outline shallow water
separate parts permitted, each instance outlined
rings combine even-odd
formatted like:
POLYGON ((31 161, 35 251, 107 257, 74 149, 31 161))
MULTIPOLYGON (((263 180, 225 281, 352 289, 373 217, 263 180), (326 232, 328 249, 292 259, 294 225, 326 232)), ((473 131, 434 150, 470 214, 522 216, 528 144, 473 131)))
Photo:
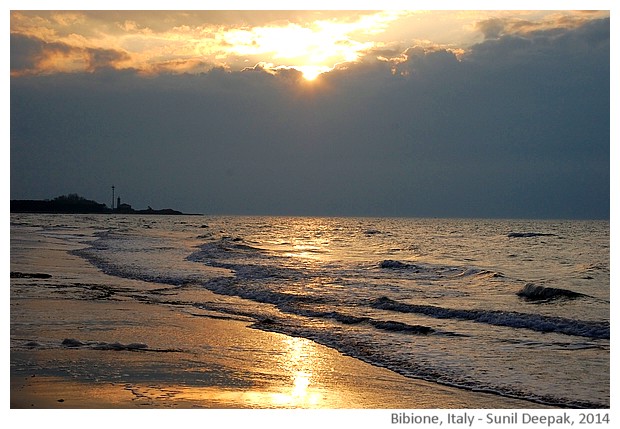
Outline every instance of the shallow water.
MULTIPOLYGON (((175 300, 195 317, 218 315, 252 321, 255 328, 311 339, 363 360, 413 378, 556 406, 596 408, 609 406, 609 320, 610 314, 609 221, 539 221, 410 219, 158 216, 11 215, 11 229, 35 228, 49 240, 83 258, 113 276, 150 281, 154 289, 171 285, 176 289, 175 300), (205 300, 195 286, 215 292, 219 298, 205 300)), ((145 294, 139 298, 155 304, 166 301, 163 289, 161 294, 145 294)), ((94 294, 116 293, 112 290, 90 290, 94 294)), ((85 293, 83 288, 65 293, 85 293)))

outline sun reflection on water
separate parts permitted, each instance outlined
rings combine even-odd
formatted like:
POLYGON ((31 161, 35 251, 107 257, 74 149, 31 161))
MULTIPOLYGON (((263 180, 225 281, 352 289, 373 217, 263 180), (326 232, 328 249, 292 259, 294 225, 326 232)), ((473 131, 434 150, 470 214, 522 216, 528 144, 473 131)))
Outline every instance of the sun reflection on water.
POLYGON ((320 406, 323 396, 317 387, 313 376, 319 363, 316 359, 315 347, 312 341, 302 338, 289 337, 283 339, 283 350, 282 359, 280 364, 285 372, 289 374, 290 380, 290 384, 284 387, 282 392, 273 393, 272 399, 275 406, 304 407, 315 407, 320 406))

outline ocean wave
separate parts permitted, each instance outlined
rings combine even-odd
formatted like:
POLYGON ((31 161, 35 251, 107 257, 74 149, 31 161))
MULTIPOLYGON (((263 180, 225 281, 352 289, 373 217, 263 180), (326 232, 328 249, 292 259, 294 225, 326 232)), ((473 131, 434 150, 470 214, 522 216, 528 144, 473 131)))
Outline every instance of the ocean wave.
POLYGON ((517 292, 517 295, 531 301, 545 302, 548 301, 561 298, 567 298, 571 299, 583 297, 588 297, 588 295, 572 291, 567 289, 553 288, 536 285, 532 283, 527 283, 521 290, 517 292))
POLYGON ((120 264, 108 261, 106 258, 100 256, 99 250, 93 246, 88 248, 69 251, 70 254, 81 257, 99 269, 104 273, 110 275, 123 278, 143 281, 151 283, 157 283, 177 286, 181 286, 194 283, 201 283, 208 280, 199 274, 187 273, 170 273, 146 271, 140 268, 133 267, 130 265, 125 266, 120 264))
POLYGON ((421 325, 413 325, 391 320, 377 320, 367 316, 355 316, 336 311, 325 312, 310 310, 303 311, 299 311, 300 314, 315 318, 329 318, 346 325, 368 324, 379 330, 389 331, 407 334, 425 335, 437 332, 433 328, 421 325))
POLYGON ((185 259, 190 261, 206 263, 210 265, 217 262, 221 262, 237 258, 248 259, 255 259, 268 258, 269 256, 265 250, 257 247, 246 244, 240 237, 225 237, 219 240, 207 242, 199 246, 199 250, 194 252, 185 259))
POLYGON ((511 232, 507 234, 507 237, 512 238, 527 238, 543 236, 558 236, 555 234, 551 233, 529 232, 511 232))
POLYGON ((498 341, 520 348, 527 348, 535 350, 542 349, 549 349, 562 351, 571 350, 584 350, 588 349, 605 350, 609 350, 609 344, 602 344, 597 342, 585 341, 547 341, 549 342, 541 341, 536 341, 528 339, 516 338, 505 338, 498 341))
POLYGON ((432 276, 432 278, 464 278, 468 277, 477 278, 494 278, 505 277, 502 273, 485 269, 472 267, 444 266, 405 262, 396 260, 382 260, 378 265, 380 269, 399 271, 415 274, 418 274, 422 277, 432 276))
POLYGON ((336 321, 346 325, 353 325, 362 323, 370 321, 371 319, 370 317, 362 316, 356 316, 350 315, 335 311, 331 312, 314 312, 314 317, 319 317, 330 318, 336 320, 336 321))
POLYGON ((410 270, 414 270, 418 271, 422 268, 415 264, 408 263, 395 260, 385 260, 379 263, 379 267, 383 269, 389 269, 410 270))
POLYGON ((565 318, 523 313, 488 310, 475 310, 453 309, 427 305, 408 304, 396 301, 384 296, 372 301, 371 306, 378 309, 409 313, 421 314, 440 319, 453 319, 470 321, 498 326, 527 329, 540 332, 552 332, 575 336, 581 336, 599 339, 610 339, 610 322, 583 321, 565 318))
POLYGON ((465 277, 488 278, 500 278, 505 276, 501 273, 490 270, 475 268, 468 268, 454 277, 465 277))
POLYGON ((217 249, 221 251, 230 252, 248 252, 252 253, 257 252, 257 253, 262 251, 262 249, 245 244, 244 240, 239 237, 224 237, 224 238, 216 242, 208 244, 214 244, 217 249))
POLYGON ((262 287, 258 280, 253 284, 249 284, 240 282, 233 278, 217 278, 203 284, 203 286, 214 293, 222 295, 235 296, 253 301, 257 303, 267 304, 271 304, 286 312, 293 313, 302 314, 300 307, 306 305, 310 306, 324 303, 330 300, 326 297, 315 295, 300 294, 282 291, 270 290, 262 287))
POLYGON ((400 322, 395 321, 391 321, 371 320, 369 323, 376 328, 382 330, 402 333, 422 335, 433 333, 434 329, 430 327, 421 325, 412 325, 400 322))
POLYGON ((579 267, 578 268, 580 273, 586 273, 590 274, 598 272, 609 272, 609 268, 603 263, 591 263, 589 264, 583 265, 579 267))

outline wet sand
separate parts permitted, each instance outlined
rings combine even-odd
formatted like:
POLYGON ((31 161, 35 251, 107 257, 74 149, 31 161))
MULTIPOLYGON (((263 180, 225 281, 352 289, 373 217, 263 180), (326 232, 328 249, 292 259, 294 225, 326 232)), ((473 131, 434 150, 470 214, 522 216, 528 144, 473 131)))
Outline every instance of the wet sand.
POLYGON ((11 277, 11 372, 10 405, 12 409, 77 409, 174 408, 261 409, 316 408, 339 409, 537 408, 536 404, 483 393, 471 392, 404 377, 386 369, 375 367, 309 340, 253 329, 250 321, 228 319, 184 304, 187 294, 204 302, 219 297, 195 284, 177 288, 108 276, 80 258, 66 253, 73 248, 62 241, 37 237, 36 232, 15 229, 11 236, 11 272, 50 274, 49 278, 11 277))

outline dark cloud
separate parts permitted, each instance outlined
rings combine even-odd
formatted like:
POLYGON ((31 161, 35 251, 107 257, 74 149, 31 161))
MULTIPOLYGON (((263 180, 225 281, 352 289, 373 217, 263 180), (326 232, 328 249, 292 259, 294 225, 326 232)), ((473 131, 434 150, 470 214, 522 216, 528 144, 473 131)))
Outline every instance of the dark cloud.
POLYGON ((426 51, 416 48, 405 51, 405 61, 398 64, 368 59, 322 76, 314 85, 301 84, 299 72, 284 69, 272 74, 258 67, 238 73, 217 69, 198 75, 163 75, 148 77, 105 69, 89 74, 20 77, 11 79, 11 198, 45 198, 72 191, 106 202, 112 183, 125 200, 139 207, 172 207, 198 212, 352 215, 554 217, 609 217, 609 20, 600 20, 579 28, 517 36, 504 35, 477 45, 461 60, 447 50, 426 51))
POLYGON ((84 50, 87 54, 89 66, 88 67, 88 71, 96 71, 101 69, 114 67, 118 62, 129 59, 129 55, 127 53, 110 49, 95 49, 89 48, 84 50))
POLYGON ((128 53, 110 49, 100 49, 75 47, 59 42, 49 43, 34 37, 25 36, 16 34, 11 34, 11 72, 20 74, 55 72, 58 70, 48 70, 40 67, 40 62, 47 57, 52 57, 59 54, 65 56, 75 56, 80 58, 83 62, 82 71, 93 72, 101 69, 112 68, 120 61, 129 59, 128 53))
POLYGON ((41 49, 41 44, 40 40, 33 38, 16 34, 11 34, 11 39, 10 43, 11 47, 10 54, 10 65, 11 71, 26 70, 34 68, 37 57, 40 55, 41 49))
POLYGON ((577 13, 569 15, 552 15, 543 20, 537 21, 533 21, 525 19, 509 18, 489 18, 476 23, 476 28, 484 35, 485 39, 496 39, 504 35, 520 35, 528 37, 532 37, 534 33, 540 32, 544 37, 548 37, 553 34, 563 34, 568 30, 576 29, 584 26, 587 27, 592 17, 588 15, 592 15, 597 11, 581 11, 577 13))

